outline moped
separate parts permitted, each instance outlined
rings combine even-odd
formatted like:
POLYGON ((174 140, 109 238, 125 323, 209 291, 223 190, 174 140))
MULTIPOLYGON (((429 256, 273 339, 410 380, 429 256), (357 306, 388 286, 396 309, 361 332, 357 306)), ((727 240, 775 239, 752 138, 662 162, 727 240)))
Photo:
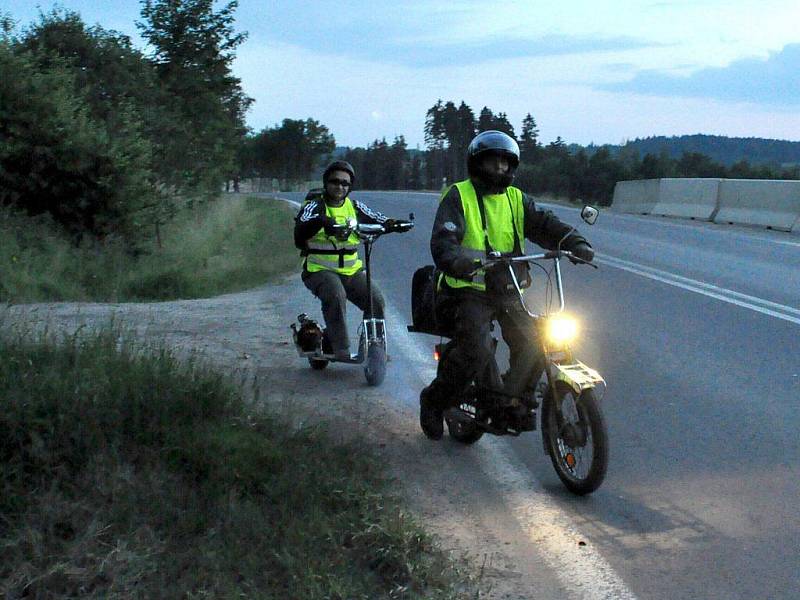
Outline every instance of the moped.
MULTIPOLYGON (((482 263, 480 269, 508 269, 514 289, 510 299, 517 304, 516 310, 537 329, 543 363, 531 368, 538 371, 531 374, 532 387, 521 399, 503 394, 503 377, 494 358, 482 374, 472 382, 463 397, 454 399, 444 416, 450 436, 458 442, 472 445, 485 434, 517 436, 524 432, 536 430, 537 410, 541 408, 540 420, 544 450, 549 457, 558 476, 568 490, 578 495, 590 494, 600 486, 606 474, 608 462, 608 434, 600 403, 606 384, 599 373, 575 358, 570 346, 577 334, 577 322, 564 313, 565 303, 560 260, 565 257, 575 264, 586 262, 560 247, 556 250, 516 257, 504 257, 492 252, 482 263), (548 277, 544 295, 549 299, 541 313, 535 313, 529 309, 512 264, 521 261, 540 267, 548 277), (557 295, 557 305, 553 307, 552 294, 553 286, 557 295), (549 269, 536 261, 552 261, 549 269)), ((596 222, 598 210, 586 205, 580 215, 589 224, 596 222)), ((452 343, 439 342, 434 351, 437 361, 453 348, 452 343)), ((494 338, 495 350, 499 341, 494 338)))
POLYGON ((355 232, 363 244, 368 295, 370 301, 369 310, 360 324, 358 330, 358 350, 348 358, 338 358, 325 347, 324 331, 317 322, 304 313, 298 315, 298 323, 291 323, 293 340, 299 355, 307 359, 312 369, 319 370, 325 369, 331 361, 352 364, 364 364, 364 372, 367 383, 371 386, 378 386, 384 381, 388 357, 385 319, 366 317, 373 314, 371 266, 371 255, 375 241, 384 234, 396 232, 407 232, 413 228, 414 214, 410 213, 408 221, 398 221, 390 231, 383 224, 358 223, 356 219, 348 219, 345 223, 332 226, 339 239, 345 239, 355 232))

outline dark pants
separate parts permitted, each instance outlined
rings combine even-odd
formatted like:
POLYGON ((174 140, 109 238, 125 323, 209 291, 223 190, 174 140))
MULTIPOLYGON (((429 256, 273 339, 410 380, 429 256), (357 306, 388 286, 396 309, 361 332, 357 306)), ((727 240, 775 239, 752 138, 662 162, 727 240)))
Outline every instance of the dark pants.
POLYGON ((516 302, 504 302, 481 293, 448 289, 442 293, 440 303, 437 309, 437 317, 446 324, 451 333, 451 340, 448 344, 438 367, 437 376, 432 384, 435 398, 444 406, 453 401, 463 394, 472 381, 477 379, 480 385, 495 389, 511 396, 520 397, 536 383, 543 367, 541 349, 535 324, 516 302), (503 340, 508 344, 510 351, 510 368, 503 381, 490 379, 496 371, 494 360, 494 344, 491 332, 491 324, 494 319, 500 324, 503 340))
POLYGON ((362 270, 351 276, 346 276, 327 270, 310 273, 304 270, 302 274, 302 279, 307 288, 321 301, 322 311, 326 326, 326 335, 334 351, 349 350, 349 339, 346 320, 346 308, 348 299, 364 312, 364 317, 384 318, 384 300, 374 281, 372 283, 373 314, 369 315, 369 297, 365 272, 362 270))

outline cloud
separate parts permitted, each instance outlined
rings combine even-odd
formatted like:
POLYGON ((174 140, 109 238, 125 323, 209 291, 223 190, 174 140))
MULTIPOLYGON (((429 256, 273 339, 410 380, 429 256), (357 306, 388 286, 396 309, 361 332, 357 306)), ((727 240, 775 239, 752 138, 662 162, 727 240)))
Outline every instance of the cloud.
POLYGON ((366 59, 379 63, 400 65, 415 68, 427 68, 454 65, 462 66, 515 58, 543 57, 631 50, 649 47, 653 44, 625 36, 603 37, 552 35, 531 38, 498 36, 494 38, 486 37, 466 42, 433 41, 429 42, 412 42, 375 34, 369 40, 353 39, 352 43, 345 38, 320 38, 312 40, 291 40, 290 42, 316 52, 344 57, 366 59))
POLYGON ((800 103, 800 44, 788 44, 779 52, 770 54, 767 59, 748 58, 735 61, 726 67, 701 69, 686 77, 679 77, 655 70, 640 71, 629 81, 597 86, 597 89, 619 92, 631 92, 639 94, 667 97, 675 96, 684 97, 709 98, 726 102, 742 102, 780 107, 797 107, 800 103))
POLYGON ((611 37, 600 37, 556 35, 549 35, 535 38, 511 38, 483 39, 470 43, 458 43, 398 48, 386 47, 386 58, 413 67, 431 67, 456 64, 460 66, 513 58, 525 58, 594 53, 637 49, 647 47, 651 44, 627 36, 611 37))
MULTIPOLYGON (((300 3, 290 11, 268 8, 267 15, 260 15, 261 21, 270 25, 251 31, 251 40, 292 45, 323 55, 371 61, 376 63, 426 69, 445 66, 464 66, 506 59, 540 57, 633 50, 657 45, 628 35, 616 34, 557 33, 537 30, 529 24, 531 17, 528 13, 517 14, 517 21, 507 18, 509 6, 500 12, 507 17, 500 19, 479 2, 454 2, 445 9, 433 7, 427 2, 391 2, 387 0, 373 0, 371 6, 349 11, 335 10, 325 11, 300 3)), ((244 23, 256 18, 245 13, 241 16, 244 23)))

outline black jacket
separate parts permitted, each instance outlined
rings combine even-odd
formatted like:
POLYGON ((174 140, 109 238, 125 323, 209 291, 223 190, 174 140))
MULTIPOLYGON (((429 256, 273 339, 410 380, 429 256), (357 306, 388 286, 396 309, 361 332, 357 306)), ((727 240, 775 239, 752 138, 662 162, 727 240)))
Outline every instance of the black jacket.
MULTIPOLYGON (((432 257, 437 268, 454 277, 461 278, 474 269, 472 262, 464 253, 461 247, 461 242, 465 234, 466 222, 458 188, 453 184, 440 203, 435 217, 430 244, 432 257)), ((538 209, 530 196, 523 194, 524 218, 524 237, 548 250, 556 249, 558 242, 570 231, 570 226, 562 222, 552 212, 538 209)), ((562 248, 568 250, 578 243, 589 243, 579 233, 573 232, 562 242, 562 248)))

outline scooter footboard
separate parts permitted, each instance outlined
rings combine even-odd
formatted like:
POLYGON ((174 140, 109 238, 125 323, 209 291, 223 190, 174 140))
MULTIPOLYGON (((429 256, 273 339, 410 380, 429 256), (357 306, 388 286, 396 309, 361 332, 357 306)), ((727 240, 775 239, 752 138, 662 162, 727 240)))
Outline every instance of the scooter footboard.
POLYGON ((567 383, 578 395, 583 390, 596 387, 599 383, 605 385, 605 381, 597 371, 578 361, 573 362, 575 363, 563 364, 554 363, 553 366, 556 370, 555 379, 567 383))

